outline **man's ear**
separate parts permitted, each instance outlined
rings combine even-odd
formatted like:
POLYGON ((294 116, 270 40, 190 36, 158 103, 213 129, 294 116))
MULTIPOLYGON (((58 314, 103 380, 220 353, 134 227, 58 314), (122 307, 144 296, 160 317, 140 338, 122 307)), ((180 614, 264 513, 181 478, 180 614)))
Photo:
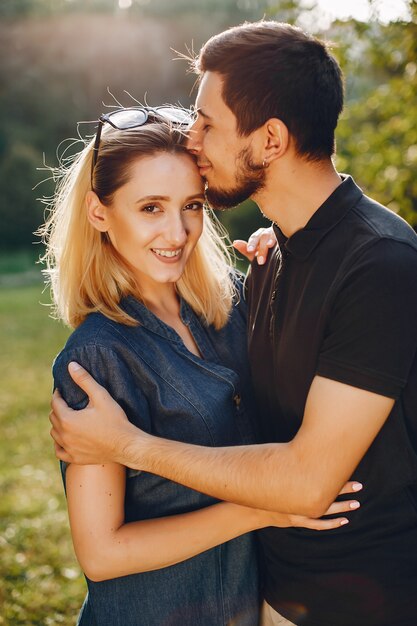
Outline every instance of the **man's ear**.
POLYGON ((87 216, 89 221, 92 225, 96 229, 101 232, 107 232, 109 227, 108 222, 108 208, 104 205, 101 202, 97 195, 94 191, 91 190, 87 192, 85 200, 87 212, 87 216))
POLYGON ((283 156, 287 152, 290 141, 290 135, 287 127, 279 118, 270 118, 264 125, 265 134, 264 157, 264 162, 267 166, 274 160, 283 156))

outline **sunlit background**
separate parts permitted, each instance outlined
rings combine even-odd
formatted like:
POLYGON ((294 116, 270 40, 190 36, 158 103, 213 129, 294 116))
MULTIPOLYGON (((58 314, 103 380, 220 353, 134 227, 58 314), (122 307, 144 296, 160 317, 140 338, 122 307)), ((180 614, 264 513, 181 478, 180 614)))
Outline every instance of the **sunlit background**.
MULTIPOLYGON (((42 293, 39 265, 34 264, 42 249, 33 233, 43 219, 44 206, 36 199, 53 193, 51 181, 39 184, 49 176, 45 166, 57 166, 56 146, 62 154, 67 139, 77 137, 77 122, 86 121, 78 127, 83 136, 94 133, 95 121, 107 105, 135 103, 135 99, 154 105, 170 102, 187 106, 193 102, 194 76, 187 74, 185 62, 173 59, 179 51, 196 50, 214 33, 247 20, 270 18, 292 22, 330 41, 346 75, 346 106, 337 133, 337 167, 352 174, 365 191, 405 218, 415 228, 417 224, 417 3, 412 0, 81 0, 0 0, 0 475, 0 626, 73 626, 84 592, 83 578, 73 556, 61 484, 49 437, 48 406, 51 385, 50 364, 68 335, 68 329, 48 318, 48 293, 42 293)), ((238 209, 221 215, 232 236, 245 236, 263 222, 257 210, 250 202, 238 209)))

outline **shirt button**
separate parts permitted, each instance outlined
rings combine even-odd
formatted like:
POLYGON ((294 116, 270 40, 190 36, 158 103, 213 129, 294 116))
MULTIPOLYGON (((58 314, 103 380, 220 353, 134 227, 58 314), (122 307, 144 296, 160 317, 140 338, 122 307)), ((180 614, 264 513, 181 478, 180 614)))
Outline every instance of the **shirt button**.
POLYGON ((271 300, 273 303, 276 299, 277 293, 275 289, 272 293, 271 300))
POLYGON ((241 400, 241 398, 239 394, 237 394, 233 397, 233 401, 234 403, 236 408, 239 408, 241 400))

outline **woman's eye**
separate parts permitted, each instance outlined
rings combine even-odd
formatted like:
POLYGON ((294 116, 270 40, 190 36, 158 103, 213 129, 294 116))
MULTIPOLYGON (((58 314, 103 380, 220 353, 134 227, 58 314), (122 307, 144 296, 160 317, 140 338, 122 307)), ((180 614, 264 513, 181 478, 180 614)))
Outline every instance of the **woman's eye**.
POLYGON ((202 207, 204 206, 202 202, 194 202, 187 204, 185 207, 186 210, 197 211, 198 211, 204 208, 202 207))
POLYGON ((147 205, 143 207, 142 208, 141 210, 146 213, 156 213, 160 212, 160 208, 158 206, 154 205, 147 205))

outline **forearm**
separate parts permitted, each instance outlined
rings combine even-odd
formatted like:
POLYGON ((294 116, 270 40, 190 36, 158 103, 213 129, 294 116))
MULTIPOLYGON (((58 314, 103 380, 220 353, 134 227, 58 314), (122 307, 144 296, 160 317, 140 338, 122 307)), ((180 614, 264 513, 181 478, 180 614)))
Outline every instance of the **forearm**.
POLYGON ((266 444, 217 448, 202 447, 159 438, 141 432, 130 438, 128 444, 124 447, 118 460, 131 467, 157 474, 219 499, 255 508, 314 516, 319 516, 322 512, 316 511, 315 474, 306 470, 309 464, 305 459, 300 463, 291 444, 266 444))
POLYGON ((229 503, 222 502, 190 513, 124 524, 119 528, 107 534, 102 534, 96 545, 88 545, 88 552, 76 551, 80 563, 88 577, 96 581, 109 579, 136 573, 154 570, 176 564, 245 533, 265 525, 264 519, 259 512, 229 503))
POLYGON ((295 438, 291 442, 218 448, 201 447, 160 439, 133 429, 120 450, 122 463, 160 475, 220 499, 258 508, 317 517, 323 515, 346 481, 350 478, 387 418, 394 403, 393 399, 317 376, 313 382, 308 396, 302 424, 295 438))

